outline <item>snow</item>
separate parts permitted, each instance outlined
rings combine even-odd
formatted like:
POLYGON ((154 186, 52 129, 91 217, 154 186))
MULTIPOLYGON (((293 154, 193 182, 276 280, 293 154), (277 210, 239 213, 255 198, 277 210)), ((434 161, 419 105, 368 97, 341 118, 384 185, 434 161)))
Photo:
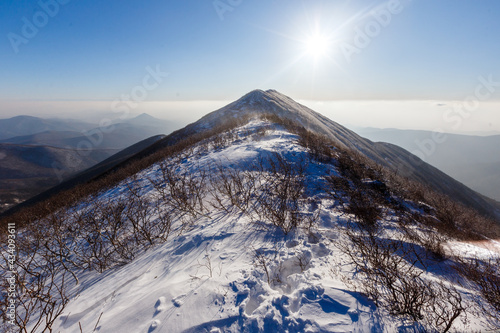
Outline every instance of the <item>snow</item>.
MULTIPOLYGON (((350 269, 341 251, 333 245, 339 238, 338 230, 348 218, 336 208, 332 199, 319 196, 322 201, 318 225, 313 235, 301 229, 286 235, 273 228, 263 228, 242 213, 230 213, 214 210, 194 220, 190 229, 181 229, 180 223, 175 223, 167 241, 138 254, 132 262, 103 272, 79 272, 80 284, 74 286, 71 292, 73 296, 55 326, 52 332, 80 332, 80 324, 84 332, 115 332, 241 332, 393 332, 404 326, 401 321, 377 308, 374 303, 363 295, 352 290, 344 281, 352 275, 339 273, 350 269)), ((180 161, 179 170, 195 173, 201 168, 210 168, 215 161, 226 167, 245 169, 260 158, 279 152, 296 162, 307 155, 306 150, 297 144, 297 136, 279 127, 268 129, 270 124, 265 121, 255 119, 236 130, 237 139, 227 147, 205 151, 200 147, 180 161), (267 129, 263 135, 251 135, 261 128, 267 129)), ((333 166, 311 163, 308 167, 307 186, 311 192, 324 175, 338 173, 333 166)), ((137 179, 145 196, 151 195, 154 190, 148 179, 160 179, 159 165, 155 165, 137 174, 137 179)), ((487 258, 493 255, 491 251, 473 244, 450 242, 450 251, 487 258)), ((100 194, 100 198, 118 200, 128 191, 126 184, 135 180, 127 180, 100 194)), ((470 328, 481 330, 481 321, 472 319, 470 328)))

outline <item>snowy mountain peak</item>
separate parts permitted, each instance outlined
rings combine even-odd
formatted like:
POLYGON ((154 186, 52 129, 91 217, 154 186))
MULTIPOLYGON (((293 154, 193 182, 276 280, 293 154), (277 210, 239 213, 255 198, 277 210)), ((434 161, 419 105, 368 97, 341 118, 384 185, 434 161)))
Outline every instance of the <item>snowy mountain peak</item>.
POLYGON ((288 97, 282 94, 277 91, 272 89, 268 90, 265 91, 260 89, 256 89, 248 93, 238 100, 238 102, 243 103, 268 102, 274 99, 275 100, 283 100, 287 98, 289 99, 288 97))
MULTIPOLYGON (((289 97, 275 90, 264 90, 257 89, 248 93, 234 102, 222 108, 207 115, 194 124, 200 128, 211 128, 220 124, 228 119, 237 118, 254 114, 271 114, 295 123, 298 125, 323 135, 331 135, 343 133, 347 133, 345 128, 314 111, 305 106, 298 103, 289 97)), ((349 146, 349 142, 357 140, 356 136, 352 131, 348 138, 335 138, 344 145, 349 146)))
POLYGON ((266 112, 277 113, 277 112, 282 113, 286 111, 296 110, 300 110, 304 107, 285 95, 275 90, 264 90, 256 89, 245 95, 234 103, 236 108, 237 109, 242 110, 249 109, 253 111, 262 113, 266 112))

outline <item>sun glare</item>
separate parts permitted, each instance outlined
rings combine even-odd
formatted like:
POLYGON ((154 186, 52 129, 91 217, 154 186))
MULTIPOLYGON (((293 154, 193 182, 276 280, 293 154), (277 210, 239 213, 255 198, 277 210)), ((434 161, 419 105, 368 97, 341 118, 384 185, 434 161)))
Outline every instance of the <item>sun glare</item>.
POLYGON ((305 45, 306 53, 315 58, 319 58, 324 56, 327 54, 329 46, 329 42, 327 37, 323 35, 318 34, 314 34, 316 35, 311 36, 306 40, 305 45))

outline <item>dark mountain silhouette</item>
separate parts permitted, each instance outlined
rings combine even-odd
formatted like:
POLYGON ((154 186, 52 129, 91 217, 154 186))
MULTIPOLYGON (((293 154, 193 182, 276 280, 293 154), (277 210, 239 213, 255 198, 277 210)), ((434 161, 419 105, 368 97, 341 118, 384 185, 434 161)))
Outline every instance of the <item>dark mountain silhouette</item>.
MULTIPOLYGON (((22 157, 4 159, 5 161, 0 160, 0 175, 5 175, 0 178, 1 189, 0 198, 4 207, 0 207, 0 211, 5 210, 13 212, 21 208, 43 200, 61 191, 69 189, 104 173, 143 150, 164 137, 161 135, 148 138, 118 152, 110 150, 94 150, 84 159, 74 150, 66 150, 58 148, 26 146, 25 152, 31 162, 21 161, 24 156, 17 151, 21 150, 15 145, 9 145, 22 157), (7 209, 17 204, 12 210, 7 209), (17 170, 18 165, 23 167, 17 170), (6 163, 10 167, 4 167, 6 163)), ((0 153, 2 150, 2 144, 0 144, 0 153)))
POLYGON ((78 132, 91 129, 96 125, 77 120, 55 119, 44 119, 36 117, 22 115, 6 119, 0 119, 0 140, 4 140, 10 138, 18 136, 24 136, 49 131, 71 131, 78 132))
MULTIPOLYGON (((0 143, 8 143, 28 145, 37 145, 66 148, 70 148, 90 147, 100 149, 123 149, 140 141, 152 136, 171 132, 174 128, 171 122, 156 118, 144 113, 134 118, 116 123, 108 128, 102 128, 88 124, 90 127, 77 131, 61 130, 51 129, 3 139, 0 138, 0 143)), ((38 129, 47 128, 57 128, 56 124, 63 121, 48 120, 32 117, 27 118, 32 126, 24 126, 18 125, 25 123, 22 115, 21 119, 12 118, 8 120, 4 120, 6 127, 10 122, 18 124, 15 130, 19 132, 32 132, 38 129)), ((64 125, 60 124, 59 128, 64 128, 64 125)))
POLYGON ((26 116, 21 116, 0 121, 0 127, 9 128, 8 132, 0 132, 0 137, 7 136, 17 133, 36 133, 6 138, 0 141, 0 212, 12 206, 36 195, 73 177, 79 173, 91 167, 98 167, 93 171, 104 169, 95 165, 110 158, 104 165, 111 166, 123 160, 123 156, 130 157, 131 152, 137 152, 160 138, 158 134, 169 133, 172 129, 172 123, 158 119, 146 114, 142 114, 137 117, 113 125, 109 128, 103 129, 90 124, 76 121, 57 120, 53 119, 49 120, 26 116), (123 153, 112 156, 124 149, 123 153))
POLYGON ((74 175, 80 171, 88 168, 117 152, 116 150, 95 149, 83 152, 75 149, 68 149, 56 147, 10 144, 6 143, 0 143, 0 200, 1 204, 0 211, 22 201, 58 184, 64 180, 74 175))
POLYGON ((373 141, 393 143, 411 152, 421 154, 426 162, 434 166, 478 192, 496 200, 500 201, 500 135, 481 136, 469 135, 448 134, 441 135, 437 141, 433 139, 436 134, 430 131, 412 130, 389 129, 361 128, 355 132, 373 141))

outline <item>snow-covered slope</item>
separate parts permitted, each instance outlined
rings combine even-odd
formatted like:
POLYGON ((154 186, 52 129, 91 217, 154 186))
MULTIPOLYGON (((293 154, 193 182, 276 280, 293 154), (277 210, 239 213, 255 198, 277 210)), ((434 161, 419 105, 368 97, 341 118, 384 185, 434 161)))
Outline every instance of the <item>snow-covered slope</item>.
POLYGON ((326 136, 330 140, 336 141, 338 145, 343 146, 358 152, 377 163, 394 171, 403 176, 426 185, 437 191, 449 196, 462 204, 475 209, 482 214, 500 219, 500 204, 489 198, 483 196, 472 190, 436 168, 426 163, 401 147, 389 143, 373 142, 358 135, 354 132, 282 94, 274 90, 254 90, 232 103, 207 115, 196 122, 175 133, 164 141, 167 145, 179 138, 185 137, 212 128, 225 122, 229 119, 240 118, 245 115, 252 114, 274 114, 282 118, 286 119, 315 133, 326 136))
MULTIPOLYGON (((193 221, 192 227, 178 236, 180 224, 174 223, 173 237, 165 243, 147 251, 128 265, 102 274, 91 274, 82 279, 82 283, 75 290, 82 288, 77 299, 69 303, 55 331, 79 332, 79 323, 86 329, 93 328, 100 315, 99 332, 118 332, 125 328, 129 332, 188 332, 257 331, 274 332, 285 331, 298 332, 368 330, 386 324, 374 314, 375 305, 363 296, 347 289, 338 279, 332 278, 330 259, 334 254, 329 239, 338 237, 329 229, 315 237, 301 232, 285 237, 274 228, 268 230, 237 213, 215 211, 193 221), (268 284, 265 272, 257 261, 256 254, 265 256, 272 281, 268 284)), ((228 167, 244 168, 268 153, 280 152, 295 159, 305 158, 305 150, 296 144, 296 136, 281 130, 274 130, 258 141, 243 137, 235 144, 223 149, 185 159, 180 167, 193 171, 216 162, 228 167)), ((150 195, 148 178, 159 177, 156 165, 138 175, 145 195, 150 195)), ((100 196, 108 198, 127 191, 127 186, 123 184, 117 188, 109 190, 100 196)), ((263 126, 262 122, 255 122, 238 129, 239 135, 263 126)), ((322 218, 326 225, 334 223, 340 217, 334 212, 322 218)), ((316 174, 312 173, 310 182, 316 182, 316 174)))
MULTIPOLYGON (((127 203, 131 191, 152 204, 159 200, 165 178, 163 167, 167 166, 178 174, 189 175, 194 182, 205 181, 212 184, 212 189, 206 191, 197 213, 180 214, 174 219, 166 242, 157 241, 145 250, 138 250, 133 260, 123 265, 112 265, 101 273, 85 270, 76 271, 79 283, 71 282, 70 292, 71 298, 52 328, 52 332, 212 332, 371 332, 422 331, 432 326, 430 312, 418 323, 390 313, 386 308, 379 306, 362 293, 364 281, 347 254, 358 255, 345 231, 355 218, 347 214, 342 203, 327 193, 327 176, 341 177, 335 163, 325 163, 312 159, 307 149, 298 143, 299 138, 282 127, 260 119, 254 119, 235 130, 222 141, 202 142, 194 147, 140 172, 136 176, 100 193, 94 198, 69 209, 73 217, 86 210, 99 218, 96 207, 88 206, 97 203, 127 203), (285 233, 264 218, 266 212, 255 213, 249 208, 236 208, 226 197, 218 205, 216 184, 223 187, 223 182, 209 182, 223 172, 247 175, 257 190, 269 183, 269 178, 259 178, 279 155, 291 166, 290 173, 302 179, 303 193, 296 211, 301 220, 298 228, 285 233)), ((415 270, 426 284, 442 283, 455 288, 465 304, 472 304, 477 292, 470 287, 459 285, 453 277, 450 260, 425 257, 415 270)), ((499 253, 472 244, 446 239, 442 248, 450 255, 495 258, 499 253)), ((452 327, 458 331, 482 330, 486 328, 488 318, 476 313, 461 312, 452 327)), ((388 210, 378 222, 381 227, 376 239, 396 239, 401 233, 396 227, 400 218, 395 211, 388 210)), ((422 206, 401 200, 410 211, 423 214, 422 206)), ((415 231, 425 233, 425 226, 415 226, 415 231)), ((499 246, 491 240, 490 246, 499 246)), ((68 226, 75 222, 68 219, 68 226)), ((443 329, 435 325, 435 331, 443 329)))

